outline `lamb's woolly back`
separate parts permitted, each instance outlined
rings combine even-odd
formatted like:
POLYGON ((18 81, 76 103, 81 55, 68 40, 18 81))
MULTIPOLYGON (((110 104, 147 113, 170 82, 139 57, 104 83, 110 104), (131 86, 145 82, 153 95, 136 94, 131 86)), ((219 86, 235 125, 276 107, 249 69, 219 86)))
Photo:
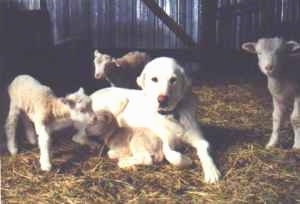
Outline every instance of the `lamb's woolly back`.
POLYGON ((117 66, 125 68, 134 69, 139 69, 140 72, 144 67, 151 59, 151 58, 147 53, 138 51, 134 51, 126 54, 121 57, 116 59, 116 62, 117 66))
POLYGON ((28 114, 39 113, 43 120, 51 120, 54 118, 62 118, 70 116, 69 111, 69 107, 65 104, 58 98, 54 94, 50 87, 43 85, 38 81, 32 77, 28 75, 20 75, 15 78, 9 86, 8 91, 12 105, 16 106, 28 114))
POLYGON ((100 79, 104 78, 113 86, 121 87, 134 88, 138 88, 135 82, 136 77, 140 74, 144 67, 151 59, 151 58, 147 53, 143 52, 136 51, 130 52, 126 54, 119 58, 115 58, 109 55, 100 53, 97 49, 94 52, 94 61, 95 71, 94 76, 96 79, 100 79))

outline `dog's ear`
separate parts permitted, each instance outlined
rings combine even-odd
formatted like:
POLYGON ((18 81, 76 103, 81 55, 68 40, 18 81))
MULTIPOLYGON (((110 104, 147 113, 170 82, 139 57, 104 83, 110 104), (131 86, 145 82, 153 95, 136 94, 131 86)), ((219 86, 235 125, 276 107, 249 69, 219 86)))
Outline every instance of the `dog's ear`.
POLYGON ((190 89, 191 91, 192 84, 191 80, 187 75, 184 70, 180 65, 178 68, 178 69, 180 73, 182 80, 182 92, 185 93, 189 91, 190 89))
POLYGON ((136 82, 138 86, 142 89, 144 89, 145 85, 145 76, 146 74, 143 70, 142 73, 137 77, 136 82))

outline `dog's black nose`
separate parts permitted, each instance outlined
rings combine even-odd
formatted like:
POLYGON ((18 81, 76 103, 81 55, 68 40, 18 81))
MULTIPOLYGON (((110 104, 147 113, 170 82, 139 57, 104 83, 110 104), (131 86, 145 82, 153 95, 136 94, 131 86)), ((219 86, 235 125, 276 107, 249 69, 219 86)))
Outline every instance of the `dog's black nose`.
POLYGON ((159 95, 157 99, 159 103, 160 107, 164 107, 167 106, 168 102, 168 96, 166 95, 159 95))

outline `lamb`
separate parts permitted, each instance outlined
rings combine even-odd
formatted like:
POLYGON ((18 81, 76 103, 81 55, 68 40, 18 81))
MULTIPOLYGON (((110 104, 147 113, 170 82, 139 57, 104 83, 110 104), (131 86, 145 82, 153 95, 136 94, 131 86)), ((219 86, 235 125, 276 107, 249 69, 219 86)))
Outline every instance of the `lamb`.
POLYGON ((73 140, 80 143, 87 143, 86 138, 82 135, 85 135, 85 126, 95 121, 96 117, 91 107, 91 99, 84 92, 83 88, 81 88, 76 92, 69 94, 63 98, 56 97, 52 90, 29 75, 18 75, 11 83, 8 88, 8 92, 10 99, 10 106, 8 116, 6 121, 5 128, 7 139, 7 146, 9 151, 12 155, 16 154, 18 150, 15 139, 17 122, 19 115, 24 125, 26 136, 28 140, 31 144, 37 144, 35 131, 38 136, 38 144, 40 151, 40 160, 41 170, 46 171, 50 171, 51 167, 50 156, 50 135, 52 131, 65 126, 73 124, 75 128, 79 130, 78 133, 73 136, 73 140))
POLYGON ((97 49, 94 52, 94 61, 95 71, 94 75, 95 79, 100 79, 104 78, 109 82, 111 86, 114 86, 126 88, 139 88, 136 83, 136 79, 143 69, 146 63, 147 63, 152 59, 149 55, 144 52, 134 51, 135 52, 130 52, 126 54, 120 58, 114 58, 109 55, 100 53, 97 49))
POLYGON ((255 42, 247 42, 242 44, 242 49, 251 53, 257 54, 259 67, 263 74, 267 75, 268 88, 272 96, 274 109, 273 112, 273 128, 271 136, 266 146, 266 148, 274 147, 278 141, 279 131, 286 116, 289 105, 293 103, 293 110, 291 116, 291 122, 294 133, 294 143, 293 148, 298 149, 300 148, 300 65, 299 60, 295 54, 293 57, 292 53, 300 49, 300 43, 293 41, 287 41, 281 38, 275 37, 273 38, 262 38, 255 42))
POLYGON ((164 158, 162 147, 162 142, 150 129, 142 128, 120 127, 114 115, 110 112, 105 110, 97 111, 97 119, 95 125, 88 126, 85 132, 89 135, 95 135, 100 136, 104 143, 109 148, 108 155, 109 158, 118 160, 118 166, 121 168, 127 168, 132 167, 135 165, 151 165, 155 163, 161 162, 164 158))

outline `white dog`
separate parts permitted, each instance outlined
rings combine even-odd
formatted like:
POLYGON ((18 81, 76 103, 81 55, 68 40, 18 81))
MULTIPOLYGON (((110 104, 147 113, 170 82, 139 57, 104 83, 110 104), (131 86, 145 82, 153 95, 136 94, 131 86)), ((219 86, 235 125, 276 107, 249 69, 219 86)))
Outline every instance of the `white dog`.
POLYGON ((175 143, 181 141, 189 144, 195 148, 202 165, 204 173, 205 181, 209 183, 216 183, 219 179, 220 173, 216 167, 212 158, 209 153, 209 144, 204 138, 196 119, 197 105, 196 100, 191 91, 191 82, 187 77, 183 69, 173 58, 161 57, 153 60, 148 63, 137 80, 138 84, 143 90, 136 90, 112 87, 99 90, 95 92, 91 95, 93 111, 97 111, 105 109, 111 111, 117 118, 119 123, 124 126, 149 128, 160 137, 163 143, 163 152, 167 160, 173 165, 182 167, 192 164, 191 159, 174 150, 175 143))

